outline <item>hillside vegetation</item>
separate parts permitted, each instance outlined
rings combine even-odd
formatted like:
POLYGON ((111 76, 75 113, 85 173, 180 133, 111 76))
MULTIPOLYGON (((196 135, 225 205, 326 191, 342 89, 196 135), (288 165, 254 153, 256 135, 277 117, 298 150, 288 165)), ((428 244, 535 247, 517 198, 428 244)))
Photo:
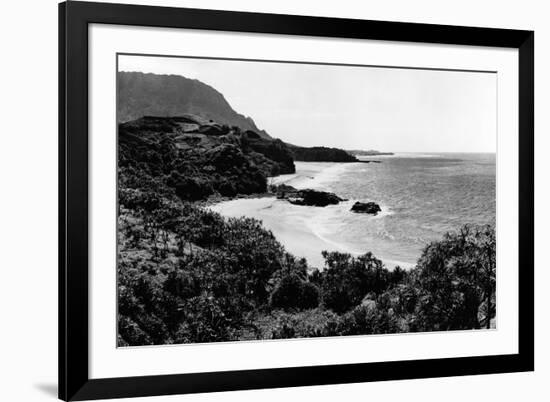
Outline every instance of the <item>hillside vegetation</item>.
POLYGON ((249 131, 244 132, 236 126, 230 127, 213 123, 201 125, 195 116, 188 115, 184 117, 164 118, 146 116, 137 120, 119 125, 119 165, 123 176, 126 168, 132 168, 157 179, 165 186, 174 190, 176 195, 182 199, 191 201, 204 200, 215 194, 227 197, 233 197, 239 194, 265 193, 267 189, 267 177, 285 173, 295 173, 295 167, 291 154, 283 141, 263 139, 253 132, 249 131))
POLYGON ((310 268, 306 261, 291 255, 259 221, 247 218, 227 219, 205 208, 200 202, 214 196, 234 197, 240 195, 266 193, 268 176, 294 171, 293 154, 282 141, 262 138, 254 131, 203 120, 198 116, 187 115, 171 118, 145 117, 119 126, 118 327, 118 346, 326 336, 489 328, 495 313, 495 235, 492 227, 465 226, 426 246, 415 268, 407 272, 398 268, 390 270, 370 252, 358 256, 328 251, 323 253, 325 264, 322 270, 310 268))

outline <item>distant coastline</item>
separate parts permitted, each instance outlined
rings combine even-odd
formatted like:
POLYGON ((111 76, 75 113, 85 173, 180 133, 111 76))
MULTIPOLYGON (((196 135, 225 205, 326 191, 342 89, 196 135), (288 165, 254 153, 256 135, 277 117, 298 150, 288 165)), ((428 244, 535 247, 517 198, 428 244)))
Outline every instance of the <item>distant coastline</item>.
POLYGON ((395 154, 392 152, 382 152, 375 150, 346 150, 346 152, 354 156, 391 156, 395 154))

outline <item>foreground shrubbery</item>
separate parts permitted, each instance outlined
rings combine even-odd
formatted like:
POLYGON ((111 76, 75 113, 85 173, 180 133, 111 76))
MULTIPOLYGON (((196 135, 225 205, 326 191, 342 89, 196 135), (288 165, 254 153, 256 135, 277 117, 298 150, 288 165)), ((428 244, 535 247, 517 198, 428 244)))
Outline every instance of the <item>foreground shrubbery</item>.
POLYGON ((288 254, 278 241, 254 219, 226 219, 195 204, 181 201, 172 189, 142 170, 126 167, 121 170, 120 191, 118 288, 119 310, 119 345, 137 345, 281 338, 391 333, 400 332, 468 329, 489 327, 495 314, 495 236, 493 228, 466 226, 425 247, 416 267, 408 272, 400 269, 389 270, 370 253, 355 257, 344 253, 324 252, 325 266, 323 270, 308 270, 307 263, 288 254))

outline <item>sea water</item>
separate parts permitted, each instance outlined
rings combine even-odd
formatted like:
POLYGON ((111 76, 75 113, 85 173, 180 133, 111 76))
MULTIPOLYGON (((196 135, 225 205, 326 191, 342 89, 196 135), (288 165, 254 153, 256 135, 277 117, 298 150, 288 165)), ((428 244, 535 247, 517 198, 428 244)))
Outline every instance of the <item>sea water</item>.
POLYGON ((465 224, 495 224, 496 203, 495 198, 496 161, 495 154, 421 154, 412 153, 363 158, 379 163, 336 163, 296 162, 296 174, 278 176, 269 180, 273 184, 285 183, 300 189, 307 188, 333 192, 348 201, 325 207, 313 207, 293 205, 285 201, 271 198, 234 200, 216 205, 212 208, 225 216, 249 216, 262 220, 264 224, 290 252, 300 257, 305 257, 311 265, 322 268, 323 262, 321 250, 347 252, 356 255, 370 251, 389 266, 399 265, 405 268, 414 266, 423 249, 429 242, 441 239, 445 232, 456 230, 465 224), (357 201, 378 203, 383 211, 375 216, 350 212, 351 206, 357 201))

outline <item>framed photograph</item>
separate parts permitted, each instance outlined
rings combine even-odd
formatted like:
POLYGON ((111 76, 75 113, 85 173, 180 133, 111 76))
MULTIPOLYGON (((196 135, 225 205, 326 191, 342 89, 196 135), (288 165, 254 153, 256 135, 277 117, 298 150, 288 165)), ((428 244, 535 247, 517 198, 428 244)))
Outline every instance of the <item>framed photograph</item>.
POLYGON ((529 31, 96 3, 71 1, 59 5, 59 397, 65 401, 526 371, 534 370, 534 244, 533 239, 534 33, 529 31))

